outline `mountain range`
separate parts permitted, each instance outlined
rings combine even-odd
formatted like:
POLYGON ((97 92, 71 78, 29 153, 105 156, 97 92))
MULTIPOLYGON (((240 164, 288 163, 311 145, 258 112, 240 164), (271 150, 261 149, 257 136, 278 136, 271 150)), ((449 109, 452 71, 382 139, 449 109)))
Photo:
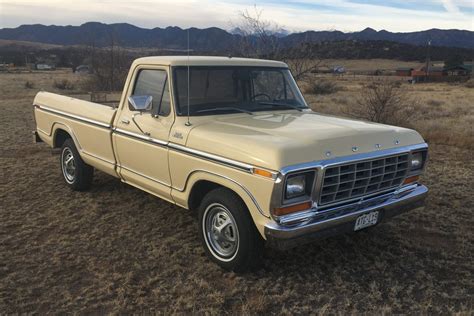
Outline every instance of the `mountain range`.
MULTIPOLYGON (((53 25, 47 26, 39 24, 29 25, 22 25, 16 28, 6 28, 0 29, 0 39, 19 41, 25 41, 59 45, 94 45, 98 47, 109 46, 113 43, 125 47, 138 48, 142 47, 175 50, 182 50, 187 48, 187 30, 176 26, 172 27, 147 29, 138 27, 127 23, 105 24, 97 22, 90 22, 77 26, 57 26, 53 25)), ((474 32, 465 30, 450 30, 432 29, 424 31, 404 33, 396 33, 383 30, 379 31, 367 27, 364 31, 347 33, 339 31, 310 31, 295 33, 278 32, 275 36, 276 40, 286 48, 303 42, 318 43, 330 41, 387 41, 425 46, 430 41, 432 46, 441 46, 474 49, 474 32)), ((197 51, 217 51, 224 52, 235 46, 241 36, 237 30, 228 31, 215 27, 202 29, 194 28, 189 28, 190 47, 197 51)))

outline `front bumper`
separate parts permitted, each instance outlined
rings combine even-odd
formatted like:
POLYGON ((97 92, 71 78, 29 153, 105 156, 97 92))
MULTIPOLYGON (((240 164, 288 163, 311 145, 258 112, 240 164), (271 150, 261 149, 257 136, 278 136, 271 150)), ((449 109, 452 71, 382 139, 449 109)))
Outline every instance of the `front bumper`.
POLYGON ((364 214, 375 210, 379 211, 379 216, 377 224, 401 213, 424 206, 424 201, 429 190, 426 186, 415 184, 388 196, 384 196, 342 207, 317 213, 308 221, 292 226, 284 226, 272 221, 266 225, 264 231, 268 244, 272 247, 280 249, 287 249, 302 244, 307 243, 315 239, 332 236, 353 231, 355 223, 358 217, 364 214))

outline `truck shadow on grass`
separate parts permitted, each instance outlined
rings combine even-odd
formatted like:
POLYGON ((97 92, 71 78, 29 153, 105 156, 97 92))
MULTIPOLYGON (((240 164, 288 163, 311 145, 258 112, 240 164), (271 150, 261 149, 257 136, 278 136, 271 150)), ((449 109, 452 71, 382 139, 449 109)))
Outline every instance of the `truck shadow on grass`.
MULTIPOLYGON (((354 280, 366 281, 374 277, 380 278, 384 274, 399 274, 401 267, 401 262, 404 262, 403 270, 408 271, 414 268, 406 256, 406 242, 402 242, 403 236, 398 230, 403 228, 395 228, 389 223, 384 223, 365 231, 317 240, 311 243, 284 251, 265 248, 265 262, 261 269, 253 273, 243 274, 247 277, 258 276, 262 273, 270 273, 276 275, 288 275, 288 273, 324 280, 333 281, 334 273, 338 273, 350 271, 354 280)), ((121 210, 133 215, 136 220, 141 222, 147 228, 152 222, 155 230, 162 233, 170 230, 166 222, 173 221, 180 230, 169 233, 177 235, 177 243, 174 248, 180 248, 179 236, 186 232, 191 246, 198 250, 196 254, 203 258, 205 252, 201 250, 197 229, 195 214, 190 211, 180 208, 140 190, 121 182, 117 179, 101 173, 96 173, 96 179, 89 193, 97 198, 98 194, 105 195, 105 200, 113 196, 120 197, 121 210)), ((143 243, 159 243, 160 240, 142 240, 143 243)), ((187 264, 171 261, 163 264, 187 264)), ((143 233, 138 231, 134 235, 139 236, 143 233)), ((217 267, 217 271, 226 272, 217 267)), ((169 260, 164 256, 163 261, 169 260)))

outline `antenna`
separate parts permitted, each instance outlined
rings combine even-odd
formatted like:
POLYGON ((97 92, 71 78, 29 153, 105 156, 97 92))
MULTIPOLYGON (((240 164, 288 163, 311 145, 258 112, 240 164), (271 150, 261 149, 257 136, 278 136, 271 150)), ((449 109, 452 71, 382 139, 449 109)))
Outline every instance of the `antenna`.
POLYGON ((190 58, 189 39, 189 27, 187 30, 187 122, 184 124, 187 126, 191 126, 190 117, 190 60, 189 62, 190 58))

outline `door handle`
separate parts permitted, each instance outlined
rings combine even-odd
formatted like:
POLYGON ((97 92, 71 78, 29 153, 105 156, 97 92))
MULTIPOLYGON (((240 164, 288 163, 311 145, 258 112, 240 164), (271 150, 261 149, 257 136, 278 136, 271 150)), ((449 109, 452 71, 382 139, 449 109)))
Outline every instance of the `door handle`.
POLYGON ((130 122, 128 119, 123 119, 122 118, 121 123, 128 125, 130 122))

